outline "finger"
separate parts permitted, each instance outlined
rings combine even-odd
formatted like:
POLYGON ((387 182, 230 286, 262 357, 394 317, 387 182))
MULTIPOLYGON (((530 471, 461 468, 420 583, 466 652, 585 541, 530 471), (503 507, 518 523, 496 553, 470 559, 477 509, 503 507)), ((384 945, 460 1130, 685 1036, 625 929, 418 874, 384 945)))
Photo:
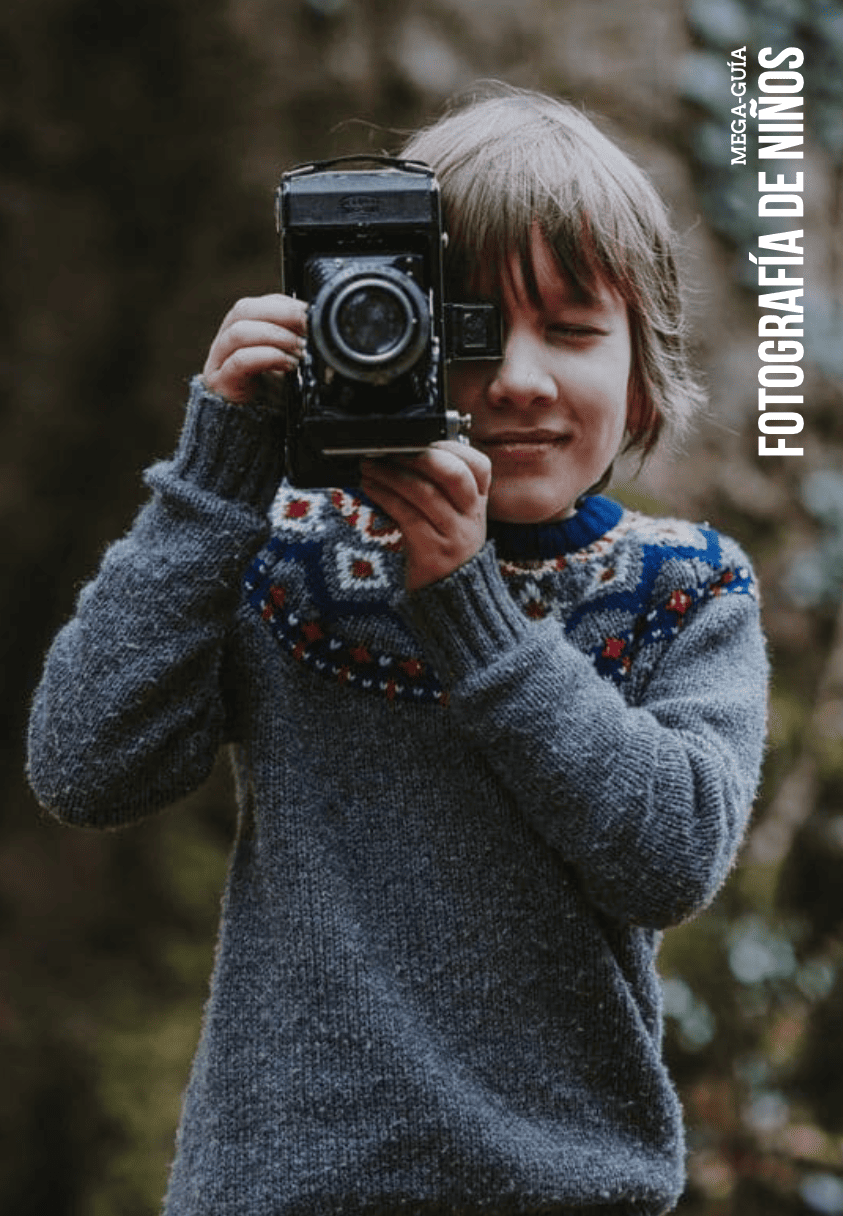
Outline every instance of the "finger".
POLYGON ((280 351, 274 347, 252 347, 238 349, 218 368, 205 367, 202 377, 208 390, 234 403, 243 403, 252 399, 258 389, 261 378, 265 373, 287 374, 297 366, 299 360, 294 356, 280 351))
POLYGON ((302 336, 307 334, 307 306, 302 300, 279 293, 271 293, 257 297, 244 297, 236 302, 225 317, 220 328, 224 329, 235 323, 245 320, 267 321, 292 330, 302 336))
POLYGON ((474 477, 479 493, 487 495, 491 486, 492 470, 491 460, 484 452, 458 440, 441 440, 435 442, 431 445, 434 449, 448 451, 466 464, 470 469, 474 477))
POLYGON ((386 515, 396 523, 405 535, 412 530, 417 531, 421 528, 430 529, 433 534, 444 535, 444 531, 436 527, 412 499, 406 495, 394 481, 363 471, 361 479, 361 487, 366 495, 382 509, 386 515))
POLYGON ((454 461, 449 454, 439 453, 432 457, 363 462, 364 479, 390 494, 394 509, 402 509, 402 518, 393 515, 399 523, 424 523, 441 536, 449 536, 459 520, 485 518, 486 501, 478 492, 470 470, 461 462, 454 461))
POLYGON ((298 356, 289 352, 281 351, 275 346, 255 346, 235 350, 223 363, 220 370, 225 374, 248 377, 271 371, 287 372, 296 368, 300 361, 298 356))
POLYGON ((399 458, 398 464, 409 473, 431 484, 434 493, 445 497, 454 510, 462 513, 476 509, 478 498, 485 500, 490 482, 490 474, 485 471, 486 457, 481 453, 464 456, 462 450, 466 446, 446 441, 428 448, 417 456, 408 458, 399 458))
POLYGON ((447 534, 455 510, 434 483, 391 460, 361 461, 362 487, 402 528, 424 524, 440 535, 447 534))
POLYGON ((221 367, 230 356, 241 350, 255 347, 272 348, 299 359, 305 350, 305 339, 299 334, 281 325, 264 320, 250 319, 241 319, 232 322, 221 330, 211 347, 209 362, 215 367, 221 367))

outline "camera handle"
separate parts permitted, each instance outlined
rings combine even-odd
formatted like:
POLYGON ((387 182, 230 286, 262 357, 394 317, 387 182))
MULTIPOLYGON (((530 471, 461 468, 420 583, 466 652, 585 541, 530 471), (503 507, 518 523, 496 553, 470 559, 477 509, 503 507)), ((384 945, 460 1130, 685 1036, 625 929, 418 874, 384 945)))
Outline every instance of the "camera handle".
POLYGON ((350 154, 328 159, 313 161, 300 164, 285 172, 284 177, 321 172, 362 162, 389 168, 397 168, 410 172, 433 176, 433 169, 424 162, 393 157, 383 154, 350 154))

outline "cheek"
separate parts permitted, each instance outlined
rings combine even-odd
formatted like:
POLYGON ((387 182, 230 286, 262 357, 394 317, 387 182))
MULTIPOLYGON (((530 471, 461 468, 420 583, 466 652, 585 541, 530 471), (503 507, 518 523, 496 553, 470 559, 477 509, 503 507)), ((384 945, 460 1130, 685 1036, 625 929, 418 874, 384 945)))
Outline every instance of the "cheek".
POLYGON ((622 434, 630 420, 628 417, 633 400, 630 353, 628 347, 622 348, 615 353, 615 357, 607 359, 598 370, 599 379, 596 385, 601 403, 601 408, 607 428, 618 431, 622 434))

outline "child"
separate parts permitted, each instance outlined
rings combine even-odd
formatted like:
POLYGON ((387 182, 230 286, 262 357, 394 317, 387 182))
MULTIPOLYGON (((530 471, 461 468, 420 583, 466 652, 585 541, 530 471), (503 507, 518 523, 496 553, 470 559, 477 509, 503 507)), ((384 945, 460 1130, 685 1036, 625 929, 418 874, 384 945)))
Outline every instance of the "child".
POLYGON ((685 361, 670 231, 661 204, 642 174, 575 109, 535 94, 504 90, 465 105, 413 139, 404 152, 432 164, 443 188, 452 294, 498 299, 504 320, 504 359, 452 367, 451 401, 472 416, 472 446, 444 440, 416 458, 365 462, 360 488, 300 492, 282 483, 283 415, 261 403, 262 375, 293 369, 304 348, 307 315, 302 302, 275 295, 239 303, 224 321, 196 383, 176 456, 147 474, 154 495, 127 537, 112 547, 51 651, 31 719, 30 779, 43 804, 68 824, 126 825, 197 787, 223 743, 230 744, 240 810, 210 998, 184 1107, 165 1209, 168 1216, 573 1213, 655 1216, 673 1206, 684 1184, 681 1112, 663 1063, 656 955, 661 930, 704 908, 732 866, 756 786, 762 750, 766 668, 753 573, 739 547, 709 528, 643 517, 596 493, 622 446, 650 450, 664 422, 681 425, 699 396, 685 361))

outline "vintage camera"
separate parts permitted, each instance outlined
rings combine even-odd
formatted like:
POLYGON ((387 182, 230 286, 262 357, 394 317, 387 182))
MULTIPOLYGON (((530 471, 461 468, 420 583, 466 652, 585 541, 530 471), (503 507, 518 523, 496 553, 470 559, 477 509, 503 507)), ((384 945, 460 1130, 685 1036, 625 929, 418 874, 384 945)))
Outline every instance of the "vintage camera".
POLYGON ((360 456, 418 452, 434 440, 462 435, 471 420, 446 407, 446 360, 501 357, 500 316, 494 304, 445 302, 443 290, 442 253, 447 239, 442 226, 439 186, 432 170, 422 163, 385 157, 351 157, 300 166, 284 174, 277 192, 277 224, 281 242, 282 290, 309 303, 308 347, 295 376, 287 377, 287 477, 296 486, 355 485, 360 456))

